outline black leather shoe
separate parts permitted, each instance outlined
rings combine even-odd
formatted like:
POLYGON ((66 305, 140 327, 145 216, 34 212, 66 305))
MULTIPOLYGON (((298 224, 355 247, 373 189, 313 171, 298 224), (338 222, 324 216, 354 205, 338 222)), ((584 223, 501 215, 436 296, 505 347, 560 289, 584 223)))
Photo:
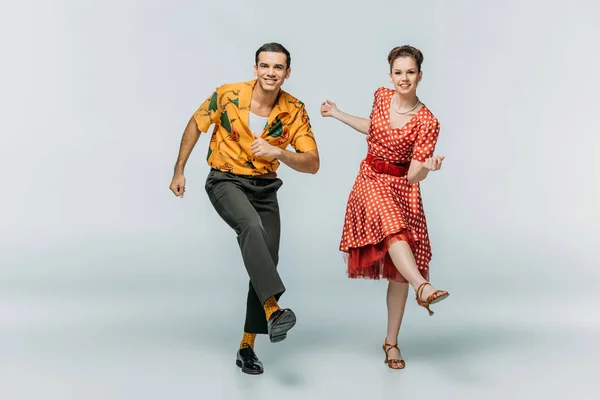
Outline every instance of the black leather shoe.
POLYGON ((272 343, 279 342, 283 340, 287 337, 287 333, 296 323, 296 317, 293 311, 289 309, 279 309, 272 314, 267 323, 268 332, 269 338, 272 343))
POLYGON ((253 375, 258 374, 262 374, 264 370, 262 364, 257 357, 253 349, 249 347, 245 347, 238 350, 237 354, 236 365, 242 369, 242 372, 253 375))

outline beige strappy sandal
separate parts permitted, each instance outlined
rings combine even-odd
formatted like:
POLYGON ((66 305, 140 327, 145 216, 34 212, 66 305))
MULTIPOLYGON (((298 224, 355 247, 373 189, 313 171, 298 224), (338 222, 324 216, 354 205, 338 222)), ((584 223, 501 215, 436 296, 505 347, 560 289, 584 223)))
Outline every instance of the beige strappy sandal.
POLYGON ((428 296, 425 300, 421 300, 421 296, 425 286, 426 286, 431 284, 427 282, 423 282, 418 288, 416 292, 416 298, 417 304, 427 309, 431 317, 434 313, 429 306, 443 300, 449 296, 448 291, 438 290, 428 296))
POLYGON ((399 350, 400 351, 397 345, 397 344, 392 345, 387 343, 384 339, 384 343, 382 347, 384 352, 385 352, 385 358, 384 363, 388 364, 389 369, 401 369, 405 368, 406 364, 404 360, 402 359, 389 359, 388 357, 388 353, 391 349, 395 348, 399 350), (390 347, 388 348, 386 350, 386 347, 390 347))

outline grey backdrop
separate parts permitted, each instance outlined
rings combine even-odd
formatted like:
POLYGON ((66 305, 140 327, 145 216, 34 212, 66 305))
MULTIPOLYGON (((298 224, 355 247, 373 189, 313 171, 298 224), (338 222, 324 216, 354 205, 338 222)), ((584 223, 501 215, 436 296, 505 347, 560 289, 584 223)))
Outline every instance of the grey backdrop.
POLYGON ((7 399, 54 398, 221 398, 285 396, 289 398, 355 398, 420 393, 453 398, 525 398, 530 395, 560 396, 590 387, 588 367, 599 351, 593 339, 600 326, 594 296, 598 286, 599 167, 595 157, 600 146, 596 109, 600 5, 592 1, 412 1, 326 2, 88 1, 9 1, 0 6, 0 41, 2 45, 0 142, 3 191, 0 219, 0 396, 7 399), (260 338, 256 345, 267 372, 261 377, 243 376, 232 361, 241 335, 247 280, 232 232, 216 215, 204 192, 208 135, 202 136, 186 168, 187 191, 184 199, 175 198, 168 189, 182 131, 195 108, 221 83, 252 79, 254 50, 267 41, 281 41, 292 53, 292 75, 283 87, 306 103, 321 153, 321 169, 316 176, 298 174, 283 165, 281 271, 289 291, 281 303, 298 311, 299 324, 291 338, 277 347, 260 338), (447 156, 444 167, 421 185, 433 246, 431 281, 452 293, 431 320, 410 296, 401 342, 408 369, 399 373, 386 370, 379 344, 385 335, 385 283, 347 280, 338 246, 346 199, 367 146, 363 135, 318 114, 321 101, 331 98, 344 111, 368 117, 375 88, 389 85, 387 53, 398 44, 413 44, 425 53, 419 96, 440 120, 442 127, 436 153, 447 156))

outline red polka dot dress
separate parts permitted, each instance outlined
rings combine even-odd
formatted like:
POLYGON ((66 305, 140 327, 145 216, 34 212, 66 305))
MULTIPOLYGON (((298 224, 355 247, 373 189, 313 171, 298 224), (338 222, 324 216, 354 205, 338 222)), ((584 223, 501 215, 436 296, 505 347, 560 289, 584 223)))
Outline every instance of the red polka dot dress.
MULTIPOLYGON (((429 281, 429 263, 431 259, 431 249, 420 191, 419 183, 410 184, 405 176, 396 176, 386 173, 376 172, 372 165, 366 159, 361 162, 359 171, 348 199, 340 248, 345 253, 349 278, 387 279, 406 282, 396 269, 387 251, 388 247, 397 240, 404 240, 410 245, 417 265, 422 276, 429 281)), ((390 104, 395 91, 387 88, 380 88, 376 91, 372 111, 370 115, 371 125, 367 138, 368 148, 368 155, 394 163, 408 163, 413 159, 423 162, 433 154, 439 133, 439 122, 424 104, 403 128, 392 129, 390 125, 390 104)))

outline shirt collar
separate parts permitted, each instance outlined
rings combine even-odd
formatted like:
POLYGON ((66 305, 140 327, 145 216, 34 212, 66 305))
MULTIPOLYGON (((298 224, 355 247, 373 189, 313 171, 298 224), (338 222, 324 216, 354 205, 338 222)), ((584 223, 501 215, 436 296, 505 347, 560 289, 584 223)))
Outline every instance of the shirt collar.
MULTIPOLYGON (((269 120, 272 120, 276 117, 286 113, 291 115, 292 111, 291 107, 293 107, 290 103, 290 97, 288 93, 280 89, 277 99, 269 117, 269 120)), ((251 104, 253 89, 257 83, 257 79, 243 83, 239 95, 240 109, 250 109, 250 104, 251 104)))

